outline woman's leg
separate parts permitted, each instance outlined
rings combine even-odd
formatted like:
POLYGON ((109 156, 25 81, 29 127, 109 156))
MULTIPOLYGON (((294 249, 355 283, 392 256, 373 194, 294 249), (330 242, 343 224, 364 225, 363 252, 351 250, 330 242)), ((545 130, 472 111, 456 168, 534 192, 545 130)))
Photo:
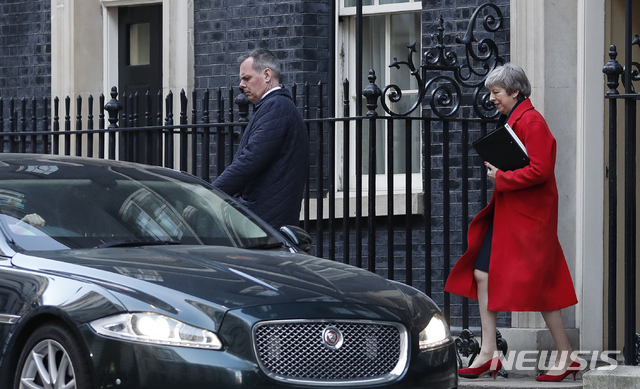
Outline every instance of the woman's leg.
POLYGON ((477 285, 478 302, 482 328, 482 343, 480 353, 476 358, 470 367, 475 368, 480 366, 492 359, 497 351, 496 333, 497 319, 497 311, 488 311, 488 273, 482 270, 474 269, 474 275, 477 285))
POLYGON ((556 359, 555 365, 548 371, 548 375, 558 375, 564 373, 568 368, 572 362, 571 355, 573 351, 569 343, 560 310, 541 312, 542 315, 550 331, 558 353, 556 359))

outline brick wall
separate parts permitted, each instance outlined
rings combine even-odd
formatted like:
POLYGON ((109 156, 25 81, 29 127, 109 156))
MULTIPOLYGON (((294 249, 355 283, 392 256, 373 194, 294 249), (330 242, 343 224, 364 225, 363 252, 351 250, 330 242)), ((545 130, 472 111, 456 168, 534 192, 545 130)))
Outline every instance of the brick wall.
MULTIPOLYGON (((303 85, 306 81, 316 91, 318 83, 322 83, 325 89, 322 93, 326 96, 330 65, 329 50, 330 0, 314 1, 300 0, 195 0, 195 88, 200 90, 209 89, 213 91, 222 88, 224 98, 228 96, 229 88, 232 88, 234 97, 238 95, 239 74, 239 57, 256 48, 265 48, 273 51, 282 63, 283 71, 282 83, 290 90, 293 83, 297 84, 296 103, 305 117, 315 117, 315 110, 308 115, 304 114, 305 103, 303 85)), ((318 103, 318 93, 310 93, 309 106, 316 107, 318 103)), ((212 106, 216 106, 216 95, 212 93, 212 106)), ((322 103, 325 108, 328 104, 326 97, 322 103)), ((311 155, 310 160, 315 162, 315 155, 311 155)), ((317 136, 312 132, 311 139, 317 136)), ((317 186, 314 180, 312 187, 317 186)), ((214 156, 217 151, 212 149, 214 156)))
POLYGON ((235 87, 239 82, 238 75, 239 69, 238 56, 257 48, 265 48, 273 51, 283 64, 283 83, 289 86, 293 83, 309 82, 311 85, 319 82, 327 83, 329 47, 329 0, 317 1, 295 0, 195 0, 195 54, 196 76, 195 85, 197 89, 235 87))
POLYGON ((50 95, 51 85, 51 47, 50 0, 32 0, 27 2, 20 0, 5 0, 0 3, 0 95, 4 99, 12 97, 34 97, 41 98, 50 95))

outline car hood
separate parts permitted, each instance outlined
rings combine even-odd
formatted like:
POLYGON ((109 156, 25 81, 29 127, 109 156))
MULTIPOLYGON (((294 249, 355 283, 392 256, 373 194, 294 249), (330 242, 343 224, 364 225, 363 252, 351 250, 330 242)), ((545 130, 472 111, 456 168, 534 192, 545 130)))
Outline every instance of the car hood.
POLYGON ((132 300, 122 301, 129 310, 133 300, 146 302, 152 306, 172 310, 181 305, 180 300, 188 299, 215 306, 222 311, 266 304, 305 303, 317 302, 373 305, 387 308, 404 310, 408 309, 407 296, 392 282, 365 270, 312 256, 281 251, 248 250, 213 246, 147 246, 136 248, 113 248, 49 251, 14 256, 12 263, 16 266, 91 281, 120 294, 126 294, 132 300))

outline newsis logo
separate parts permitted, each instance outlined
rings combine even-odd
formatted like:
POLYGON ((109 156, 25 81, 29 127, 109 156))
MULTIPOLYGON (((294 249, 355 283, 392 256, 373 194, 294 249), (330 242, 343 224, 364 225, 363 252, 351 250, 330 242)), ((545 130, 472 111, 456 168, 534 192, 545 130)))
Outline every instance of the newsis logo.
MULTIPOLYGON (((521 370, 525 371, 530 370, 548 370, 554 365, 558 355, 558 351, 547 352, 549 351, 531 351, 524 350, 520 351, 510 351, 505 355, 501 356, 502 365, 505 370, 521 370)), ((591 371, 597 367, 601 370, 614 370, 617 366, 617 361, 615 355, 620 354, 620 351, 595 351, 581 350, 572 352, 571 356, 571 360, 580 360, 580 366, 570 368, 570 370, 585 370, 588 366, 591 371), (583 356, 590 355, 590 362, 578 356, 583 356), (601 363, 601 367, 596 365, 601 363)), ((566 360, 566 352, 562 352, 560 356, 562 360, 566 360)), ((498 351, 494 355, 494 363, 497 364, 498 351)), ((490 368, 495 369, 496 365, 490 368)))

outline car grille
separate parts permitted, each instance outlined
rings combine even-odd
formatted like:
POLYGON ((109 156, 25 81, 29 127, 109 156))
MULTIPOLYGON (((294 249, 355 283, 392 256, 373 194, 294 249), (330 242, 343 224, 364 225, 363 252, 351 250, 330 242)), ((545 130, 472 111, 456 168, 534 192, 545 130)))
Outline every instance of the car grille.
POLYGON ((258 362, 265 373, 276 380, 317 385, 378 383, 392 381, 402 374, 406 365, 408 349, 407 334, 405 327, 397 323, 364 321, 314 321, 298 320, 296 321, 274 321, 257 323, 254 327, 253 339, 258 362), (324 332, 328 329, 337 329, 342 335, 343 342, 336 348, 324 341, 324 332))

